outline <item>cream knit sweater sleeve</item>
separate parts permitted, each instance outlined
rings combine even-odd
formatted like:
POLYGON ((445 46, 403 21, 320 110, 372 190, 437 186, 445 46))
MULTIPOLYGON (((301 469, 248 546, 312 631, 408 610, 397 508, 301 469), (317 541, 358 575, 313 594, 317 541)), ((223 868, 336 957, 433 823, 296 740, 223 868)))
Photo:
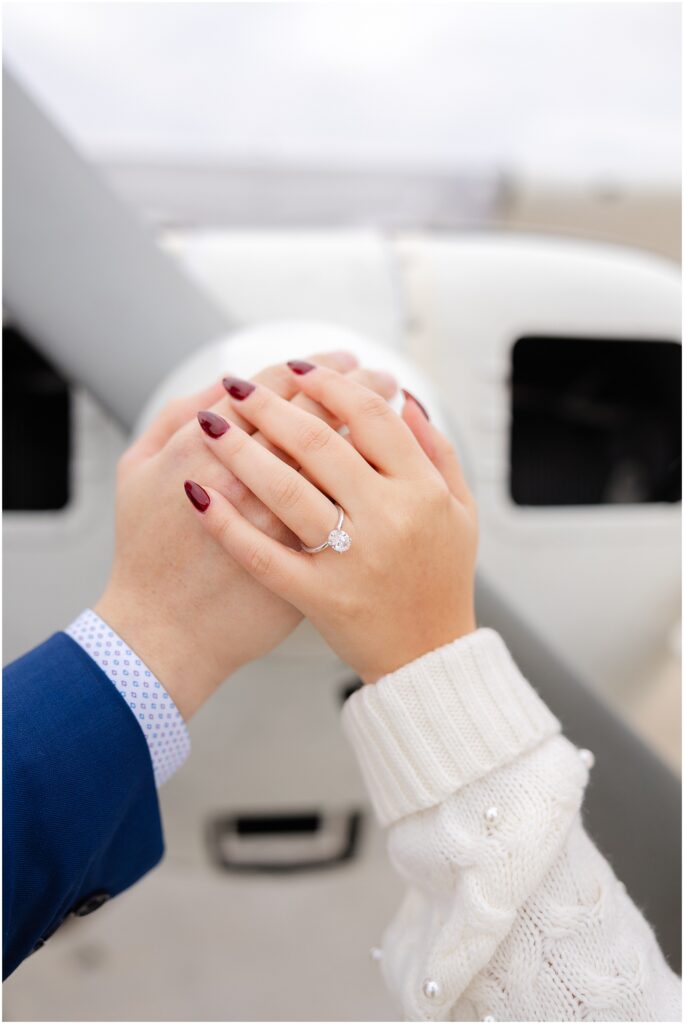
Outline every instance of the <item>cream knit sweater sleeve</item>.
POLYGON ((584 830, 580 814, 591 758, 562 737, 558 722, 518 670, 499 635, 482 628, 361 689, 345 703, 344 725, 356 752, 379 820, 389 828, 389 857, 408 884, 406 899, 383 939, 382 971, 405 1019, 471 1021, 680 1021, 680 982, 666 964, 651 929, 584 830))

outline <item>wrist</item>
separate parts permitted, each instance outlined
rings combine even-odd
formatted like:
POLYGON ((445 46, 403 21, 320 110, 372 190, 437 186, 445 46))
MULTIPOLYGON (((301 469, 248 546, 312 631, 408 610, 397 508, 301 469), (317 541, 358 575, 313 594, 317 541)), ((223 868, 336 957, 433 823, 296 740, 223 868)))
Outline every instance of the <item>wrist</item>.
POLYGON ((477 626, 474 608, 470 608, 456 619, 442 625, 435 623, 418 636, 406 636, 392 644, 387 644, 381 656, 365 667, 357 669, 360 678, 364 684, 373 684, 423 657, 453 642, 476 632, 477 626))
POLYGON ((189 624, 176 622, 168 612, 149 596, 111 582, 92 610, 119 635, 154 674, 170 696, 184 720, 188 721, 233 670, 219 672, 210 659, 202 656, 195 638, 188 644, 189 624))

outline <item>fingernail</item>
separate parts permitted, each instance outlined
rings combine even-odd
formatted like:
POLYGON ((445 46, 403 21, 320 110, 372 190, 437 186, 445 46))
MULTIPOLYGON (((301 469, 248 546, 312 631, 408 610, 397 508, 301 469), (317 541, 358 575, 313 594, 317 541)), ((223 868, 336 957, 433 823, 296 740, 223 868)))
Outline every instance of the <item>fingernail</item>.
POLYGON ((402 388, 402 393, 406 399, 410 399, 418 406, 425 417, 428 421, 431 419, 425 407, 411 392, 406 389, 402 388))
POLYGON ((255 389, 255 385, 248 381, 233 377, 227 377, 223 379, 223 385, 225 389, 232 398, 242 401, 248 397, 255 389))
POLYGON ((292 360, 287 362, 288 367, 297 375, 303 375, 309 372, 315 368, 315 365, 305 361, 299 360, 292 360))
POLYGON ((211 500, 209 494, 198 484, 190 480, 186 480, 184 484, 185 491, 188 498, 195 508, 201 513, 205 513, 209 506, 211 500))
POLYGON ((197 418, 200 425, 204 432, 210 437, 215 439, 221 437, 229 428, 230 424, 222 417, 210 411, 203 411, 197 412, 197 418))

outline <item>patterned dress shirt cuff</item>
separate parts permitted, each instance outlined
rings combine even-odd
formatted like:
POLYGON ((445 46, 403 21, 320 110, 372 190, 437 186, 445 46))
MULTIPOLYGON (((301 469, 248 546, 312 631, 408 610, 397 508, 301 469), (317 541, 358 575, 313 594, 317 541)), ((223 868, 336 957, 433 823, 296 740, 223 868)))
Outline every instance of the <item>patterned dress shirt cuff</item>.
POLYGON ((92 610, 86 609, 63 631, 83 648, 114 685, 138 721, 148 745, 157 787, 165 783, 183 763, 190 752, 190 738, 184 721, 173 701, 160 682, 122 639, 92 610))

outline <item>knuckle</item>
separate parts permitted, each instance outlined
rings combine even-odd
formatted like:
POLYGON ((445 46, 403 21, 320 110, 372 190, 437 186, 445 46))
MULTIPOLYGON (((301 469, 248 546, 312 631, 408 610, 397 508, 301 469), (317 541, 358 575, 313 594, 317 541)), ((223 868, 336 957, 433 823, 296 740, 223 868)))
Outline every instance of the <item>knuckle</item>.
POLYGON ((358 404, 358 410, 361 415, 367 418, 382 418, 389 414, 390 408, 385 399, 381 396, 373 392, 369 392, 361 397, 358 404))
POLYGON ((233 428, 229 430, 222 440, 230 446, 229 449, 231 455, 236 456, 240 454, 251 439, 249 435, 241 430, 233 428))
POLYGON ((300 479, 295 473, 282 473, 270 484, 270 493, 273 501, 279 509, 290 509, 297 504, 301 497, 302 491, 302 484, 300 479))
POLYGON ((272 557, 264 546, 259 545, 252 548, 247 554, 247 565, 249 569, 254 576, 262 578, 270 574, 272 569, 272 557))
POLYGON ((359 609, 359 601, 357 596, 343 588, 339 588, 337 592, 330 596, 329 600, 333 610, 340 622, 345 621, 353 620, 358 617, 359 609))
POLYGON ((319 420, 318 422, 308 423, 300 430, 298 441, 298 446, 301 451, 306 452, 313 452, 322 450, 329 444, 332 434, 331 428, 326 424, 319 420))

